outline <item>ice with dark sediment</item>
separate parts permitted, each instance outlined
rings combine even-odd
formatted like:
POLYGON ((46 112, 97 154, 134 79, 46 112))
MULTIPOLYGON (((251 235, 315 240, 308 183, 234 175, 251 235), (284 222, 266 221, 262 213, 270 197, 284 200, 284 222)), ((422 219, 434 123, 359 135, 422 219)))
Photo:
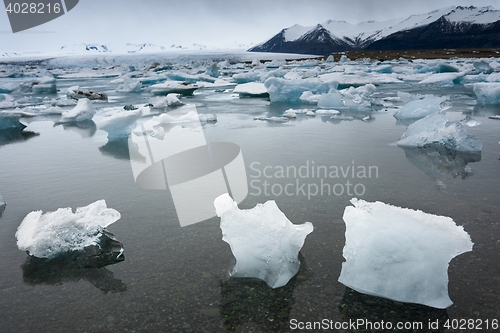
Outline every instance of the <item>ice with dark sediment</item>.
POLYGON ((105 200, 99 200, 87 206, 77 208, 74 213, 71 208, 60 208, 53 212, 34 211, 28 214, 20 224, 16 233, 17 245, 20 250, 27 251, 29 255, 39 258, 53 259, 60 258, 66 258, 79 267, 99 267, 118 262, 123 260, 123 245, 105 228, 120 219, 120 212, 107 207, 105 200))

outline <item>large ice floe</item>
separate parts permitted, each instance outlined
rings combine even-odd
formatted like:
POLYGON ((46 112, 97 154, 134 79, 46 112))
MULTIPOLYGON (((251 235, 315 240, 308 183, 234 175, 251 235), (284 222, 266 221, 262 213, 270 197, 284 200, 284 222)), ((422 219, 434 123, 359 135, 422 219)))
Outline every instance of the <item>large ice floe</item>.
POLYGON ((500 82, 482 82, 473 84, 473 90, 477 98, 478 103, 483 105, 496 104, 500 104, 500 82))
POLYGON ((136 121, 141 117, 142 113, 142 109, 136 109, 138 110, 122 111, 115 113, 110 116, 103 118, 96 122, 97 128, 108 132, 108 139, 113 139, 126 138, 135 127, 136 121))
POLYGON ((450 107, 451 107, 451 104, 449 96, 444 96, 440 97, 431 95, 425 96, 421 99, 413 99, 419 97, 412 96, 408 96, 404 95, 404 99, 412 99, 397 111, 394 115, 395 118, 400 119, 414 119, 423 118, 431 114, 444 111, 450 107))
POLYGON ((482 148, 482 141, 468 134, 462 122, 449 122, 445 114, 436 113, 419 120, 408 126, 406 131, 397 142, 397 145, 401 147, 418 147, 441 146, 452 150, 466 152, 479 152, 482 148))
POLYGON ((39 258, 53 259, 58 258, 65 258, 71 261, 76 267, 100 267, 124 260, 122 244, 105 228, 120 219, 120 213, 113 209, 107 208, 105 200, 99 200, 87 206, 77 208, 74 213, 71 208, 60 208, 54 212, 33 211, 24 218, 16 233, 17 245, 20 250, 27 251, 29 255, 39 258))
POLYGON ((346 207, 343 217, 346 225, 346 242, 342 253, 346 260, 342 265, 339 282, 361 293, 382 297, 402 302, 416 303, 443 309, 450 306, 452 302, 448 295, 448 276, 447 271, 449 263, 455 256, 472 250, 473 244, 468 234, 449 217, 433 215, 421 211, 398 207, 379 202, 372 203, 356 199, 351 199, 352 206, 346 207))
POLYGON ((222 239, 230 245, 232 252, 237 262, 229 274, 233 277, 250 277, 262 279, 272 288, 276 288, 286 285, 293 276, 298 272, 300 265, 298 254, 304 243, 306 236, 313 231, 313 225, 309 222, 299 225, 293 225, 278 207, 274 201, 268 201, 248 210, 240 210, 237 205, 227 193, 216 198, 214 204, 216 209, 216 213, 221 219, 220 225, 223 235, 222 239))
POLYGON ((269 94, 270 100, 273 102, 301 102, 300 98, 304 92, 309 91, 314 94, 328 93, 332 88, 336 89, 338 84, 337 82, 324 82, 316 78, 306 79, 297 79, 289 80, 281 78, 271 77, 264 82, 265 86, 269 94))
POLYGON ((86 98, 81 98, 83 99, 79 99, 77 105, 72 109, 68 111, 62 113, 59 123, 74 123, 78 122, 91 121, 96 112, 96 110, 94 106, 90 100, 86 98))

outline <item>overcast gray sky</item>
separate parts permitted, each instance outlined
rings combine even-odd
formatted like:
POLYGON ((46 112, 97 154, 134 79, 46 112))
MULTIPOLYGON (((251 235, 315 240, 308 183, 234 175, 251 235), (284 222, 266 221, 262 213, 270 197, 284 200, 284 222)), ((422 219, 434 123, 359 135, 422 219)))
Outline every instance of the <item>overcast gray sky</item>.
POLYGON ((202 44, 212 48, 255 44, 264 41, 284 28, 295 24, 306 25, 313 25, 330 19, 347 21, 353 23, 369 20, 381 21, 397 17, 405 18, 412 14, 420 14, 444 7, 456 5, 492 6, 500 10, 500 0, 342 0, 246 0, 240 1, 236 0, 80 0, 79 4, 68 13, 50 22, 23 32, 12 34, 6 11, 0 11, 0 51, 55 51, 63 45, 79 43, 95 43, 106 44, 110 46, 131 43, 152 43, 165 46, 173 44, 183 45, 202 44))

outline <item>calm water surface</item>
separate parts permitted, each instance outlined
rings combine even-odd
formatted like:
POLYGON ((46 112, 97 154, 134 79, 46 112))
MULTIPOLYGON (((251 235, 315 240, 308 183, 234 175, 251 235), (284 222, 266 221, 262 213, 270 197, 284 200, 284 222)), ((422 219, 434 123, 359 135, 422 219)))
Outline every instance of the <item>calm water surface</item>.
MULTIPOLYGON (((228 272, 234 261, 229 246, 222 241, 218 217, 181 229, 169 191, 144 190, 135 185, 125 144, 108 144, 106 133, 93 127, 55 126, 56 117, 35 118, 29 122, 24 135, 3 135, 0 148, 0 190, 8 205, 0 220, 0 332, 277 332, 290 330, 289 320, 318 321, 326 318, 335 321, 354 319, 420 321, 432 319, 500 319, 500 240, 499 188, 500 182, 500 122, 488 119, 488 115, 500 114, 500 109, 473 106, 473 92, 465 88, 415 88, 408 85, 386 85, 377 88, 380 97, 395 97, 398 90, 452 95, 453 108, 448 112, 450 120, 459 120, 470 114, 483 123, 467 130, 484 141, 481 156, 438 156, 432 151, 416 150, 405 151, 394 144, 407 128, 393 118, 394 109, 390 107, 371 113, 371 119, 336 122, 326 117, 298 115, 297 119, 281 124, 253 120, 257 116, 279 116, 292 105, 272 104, 264 99, 240 99, 229 94, 203 90, 185 101, 196 105, 200 113, 217 113, 218 122, 203 126, 207 141, 232 141, 241 147, 249 181, 256 180, 239 208, 248 208, 273 199, 293 223, 312 222, 316 229, 307 238, 301 253, 302 268, 286 287, 273 290, 261 282, 244 279, 229 279, 228 272), (357 186, 359 197, 451 217, 469 233, 474 243, 474 251, 455 257, 449 267, 449 294, 454 304, 446 310, 413 307, 356 294, 337 282, 341 269, 345 227, 342 218, 344 209, 354 195, 321 195, 277 195, 276 190, 297 179, 258 176, 264 168, 313 166, 376 167, 377 172, 366 178, 348 176, 326 180, 339 191, 348 182, 357 186), (16 247, 15 231, 27 213, 35 210, 52 211, 58 208, 84 206, 99 199, 106 199, 108 206, 118 210, 123 218, 108 228, 125 246, 125 261, 105 268, 72 270, 52 268, 42 274, 29 270, 27 255, 16 247), (274 185, 275 193, 264 194, 264 180, 274 185)), ((111 103, 117 106, 146 103, 149 95, 118 95, 111 90, 110 79, 57 81, 61 91, 74 84, 111 93, 111 103)), ((311 177, 300 181, 320 185, 320 179, 311 177)))

